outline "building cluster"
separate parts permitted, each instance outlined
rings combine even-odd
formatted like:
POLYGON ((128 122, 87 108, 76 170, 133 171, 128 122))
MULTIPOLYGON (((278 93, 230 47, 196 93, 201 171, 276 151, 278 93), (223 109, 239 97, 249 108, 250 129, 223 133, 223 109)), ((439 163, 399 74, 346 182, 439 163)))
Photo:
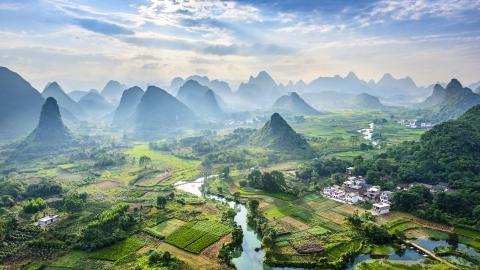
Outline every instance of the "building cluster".
POLYGON ((434 127, 433 123, 429 122, 424 122, 417 119, 405 120, 407 119, 402 119, 398 121, 397 122, 397 123, 403 126, 415 129, 417 128, 426 129, 430 129, 434 127))
POLYGON ((389 213, 393 193, 389 191, 382 191, 380 187, 368 185, 362 176, 353 176, 352 173, 353 168, 347 168, 347 175, 349 175, 346 181, 341 185, 335 185, 324 188, 322 192, 323 196, 342 203, 353 204, 364 202, 372 203, 372 209, 371 211, 373 215, 380 215, 389 213))

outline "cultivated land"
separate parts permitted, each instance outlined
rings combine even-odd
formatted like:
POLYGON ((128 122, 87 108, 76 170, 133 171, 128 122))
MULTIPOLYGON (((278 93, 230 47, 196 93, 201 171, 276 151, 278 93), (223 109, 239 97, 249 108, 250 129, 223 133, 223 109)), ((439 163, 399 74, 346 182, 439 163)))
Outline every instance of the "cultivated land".
MULTIPOLYGON (((183 263, 177 265, 178 269, 229 268, 224 259, 218 257, 220 250, 231 242, 235 224, 228 206, 222 203, 201 198, 175 189, 175 182, 193 180, 205 174, 217 176, 207 181, 205 187, 208 192, 237 200, 246 205, 255 200, 259 202, 258 215, 265 218, 255 229, 266 237, 267 232, 274 231, 271 241, 264 241, 267 263, 280 266, 318 266, 327 269, 342 268, 349 259, 359 254, 367 254, 387 256, 399 251, 403 240, 379 244, 369 241, 347 221, 348 217, 368 213, 369 204, 352 205, 344 204, 322 197, 319 192, 323 184, 335 181, 332 176, 319 175, 315 183, 305 183, 295 177, 300 167, 314 158, 290 158, 287 153, 278 154, 269 150, 240 143, 226 150, 216 141, 232 130, 220 129, 216 135, 207 136, 213 141, 201 146, 178 142, 174 145, 167 140, 154 141, 159 145, 154 146, 145 141, 120 138, 119 134, 99 136, 98 141, 104 146, 95 154, 80 159, 65 154, 51 159, 14 164, 14 169, 6 170, 5 177, 21 184, 24 191, 28 186, 51 181, 62 187, 63 193, 43 196, 47 207, 35 213, 22 213, 22 204, 31 197, 22 197, 8 210, 19 212, 18 225, 0 248, 2 265, 14 269, 19 266, 29 269, 136 269, 135 265, 142 265, 144 269, 157 269, 147 262, 153 251, 163 255, 167 252, 183 263), (99 216, 123 202, 127 205, 125 213, 113 215, 123 216, 106 227, 115 234, 96 248, 84 247, 79 245, 89 228, 101 222, 99 216), (259 168, 263 172, 281 171, 285 176, 286 185, 293 190, 267 190, 245 185, 252 168, 259 168), (63 199, 71 192, 88 194, 86 200, 79 209, 66 210, 63 199), (60 220, 43 230, 31 224, 48 213, 60 213, 60 220), (49 244, 45 246, 38 245, 34 239, 41 239, 49 244), (230 169, 228 177, 223 177, 225 166, 230 169), (167 199, 164 204, 158 202, 158 197, 167 199), (121 220, 129 220, 129 224, 123 224, 121 220)), ((407 128, 396 124, 391 117, 406 117, 403 112, 359 111, 342 111, 323 115, 306 117, 304 122, 291 124, 295 130, 305 136, 314 149, 326 157, 335 157, 350 162, 356 156, 370 157, 383 152, 386 147, 408 140, 418 140, 424 130, 407 128), (370 145, 369 140, 351 138, 359 135, 358 130, 367 127, 374 119, 388 120, 376 130, 382 136, 382 146, 361 150, 361 142, 370 145)), ((390 234, 403 235, 407 238, 428 237, 446 240, 452 231, 459 236, 459 243, 480 249, 480 232, 464 227, 450 226, 425 220, 403 212, 394 211, 386 215, 371 220, 375 225, 383 225, 390 234)), ((391 269, 420 269, 415 266, 395 265, 387 261, 374 261, 357 269, 365 269, 380 264, 391 269)), ((182 134, 178 139, 191 137, 199 133, 182 134)))

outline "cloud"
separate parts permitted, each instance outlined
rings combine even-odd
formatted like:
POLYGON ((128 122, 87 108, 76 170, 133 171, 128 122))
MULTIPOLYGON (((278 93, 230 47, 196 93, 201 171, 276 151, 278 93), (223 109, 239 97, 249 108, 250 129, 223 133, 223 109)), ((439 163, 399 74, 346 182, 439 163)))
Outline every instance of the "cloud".
POLYGON ((403 21, 412 20, 414 21, 429 17, 436 17, 447 18, 462 17, 463 14, 467 12, 480 10, 480 0, 444 0, 440 1, 436 0, 381 0, 370 6, 366 11, 355 16, 354 21, 359 22, 361 27, 366 27, 375 24, 383 23, 386 20, 403 21))
POLYGON ((98 33, 106 35, 130 35, 135 33, 131 30, 122 26, 116 24, 98 20, 94 19, 90 19, 78 18, 76 19, 75 20, 77 25, 87 30, 98 33))
POLYGON ((208 54, 223 56, 224 55, 241 55, 245 56, 266 55, 289 54, 295 51, 291 48, 279 46, 275 44, 271 44, 255 43, 256 44, 242 45, 211 45, 204 48, 202 52, 208 54))
POLYGON ((18 3, 0 3, 0 10, 4 10, 11 11, 17 10, 21 8, 21 5, 18 3))
POLYGON ((161 66, 157 63, 146 63, 148 64, 144 64, 142 67, 142 69, 157 69, 161 66))

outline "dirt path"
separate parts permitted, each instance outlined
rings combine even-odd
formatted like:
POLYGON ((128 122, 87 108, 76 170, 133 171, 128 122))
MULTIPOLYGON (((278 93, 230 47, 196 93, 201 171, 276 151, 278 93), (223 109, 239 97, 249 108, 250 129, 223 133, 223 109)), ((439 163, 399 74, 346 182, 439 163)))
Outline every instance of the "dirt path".
POLYGON ((195 269, 208 269, 218 267, 219 265, 217 262, 210 259, 204 256, 198 255, 191 253, 185 251, 166 243, 162 242, 158 247, 159 250, 164 251, 168 251, 181 260, 182 260, 191 266, 195 269))
POLYGON ((230 233, 215 243, 208 247, 203 251, 202 250, 201 255, 206 257, 212 260, 216 260, 219 252, 223 245, 223 244, 228 243, 232 241, 232 234, 230 233))

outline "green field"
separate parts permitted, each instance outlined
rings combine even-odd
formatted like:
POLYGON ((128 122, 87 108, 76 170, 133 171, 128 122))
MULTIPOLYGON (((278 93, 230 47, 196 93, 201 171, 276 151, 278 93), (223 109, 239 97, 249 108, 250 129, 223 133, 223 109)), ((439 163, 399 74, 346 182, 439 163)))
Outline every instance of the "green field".
POLYGON ((132 156, 138 159, 143 156, 147 156, 150 157, 154 166, 158 166, 163 169, 167 169, 171 171, 173 175, 169 180, 169 182, 175 182, 178 180, 186 180, 191 179, 200 174, 198 168, 200 165, 200 161, 196 160, 192 160, 182 159, 174 156, 168 153, 157 151, 150 150, 147 143, 141 143, 132 148, 125 151, 125 154, 132 156))
POLYGON ((166 238, 166 242, 176 246, 190 252, 198 254, 204 249, 217 241, 230 232, 230 228, 228 226, 221 224, 217 222, 206 220, 196 221, 189 222, 185 224, 176 230, 166 238))
POLYGON ((453 232, 457 234, 466 236, 468 237, 480 239, 480 232, 478 231, 471 230, 463 228, 455 227, 454 231, 453 232))
POLYGON ((131 253, 136 251, 145 245, 135 237, 131 237, 124 240, 116 243, 112 245, 96 251, 88 255, 89 258, 100 260, 115 261, 131 253))
POLYGON ((151 228, 147 228, 143 230, 145 230, 149 233, 157 237, 165 237, 169 235, 176 230, 182 226, 185 222, 182 221, 177 219, 171 219, 166 221, 165 221, 151 228))

